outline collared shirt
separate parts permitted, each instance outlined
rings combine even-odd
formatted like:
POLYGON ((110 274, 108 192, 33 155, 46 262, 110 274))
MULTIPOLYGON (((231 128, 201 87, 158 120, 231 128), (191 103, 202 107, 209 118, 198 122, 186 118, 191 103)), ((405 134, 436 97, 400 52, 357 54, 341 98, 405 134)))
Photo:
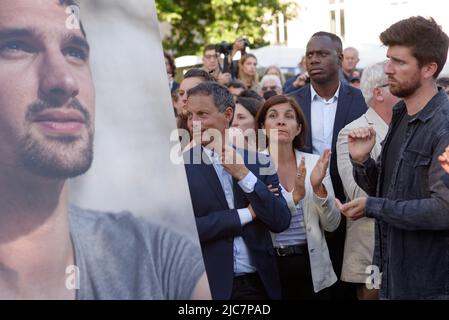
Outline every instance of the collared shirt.
MULTIPOLYGON (((221 184, 229 209, 234 209, 233 178, 224 168, 221 164, 218 154, 206 148, 203 148, 204 152, 210 159, 221 184)), ((256 272, 256 269, 250 255, 249 250, 242 237, 235 237, 233 242, 234 262, 234 274, 238 275, 248 273, 256 272)), ((255 184, 257 183, 257 178, 250 170, 248 173, 238 184, 245 193, 250 193, 254 191, 255 184)), ((242 227, 252 221, 252 216, 248 208, 237 209, 242 227)))
POLYGON ((311 116, 312 148, 313 154, 321 155, 325 149, 331 149, 333 136, 333 130, 337 107, 340 87, 341 82, 333 97, 328 100, 326 100, 317 94, 312 85, 310 86, 311 90, 311 116))

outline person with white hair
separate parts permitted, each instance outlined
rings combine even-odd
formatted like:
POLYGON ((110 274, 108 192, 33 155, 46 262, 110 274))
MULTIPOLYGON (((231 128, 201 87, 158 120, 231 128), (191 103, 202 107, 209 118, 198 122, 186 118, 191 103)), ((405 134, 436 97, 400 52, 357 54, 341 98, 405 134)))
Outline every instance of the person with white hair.
POLYGON ((273 75, 278 76, 281 81, 283 87, 286 81, 286 80, 284 75, 279 67, 275 65, 268 66, 265 70, 263 75, 273 75))
MULTIPOLYGON (((356 67, 357 67, 358 62, 360 61, 359 56, 359 52, 356 48, 352 47, 348 47, 343 50, 343 52, 342 71, 345 78, 350 84, 353 79, 359 78, 354 73, 354 71, 359 71, 356 67)), ((359 76, 360 76, 360 72, 359 72, 359 76)))
MULTIPOLYGON (((369 108, 367 112, 359 118, 345 126, 339 133, 337 145, 337 158, 338 170, 344 186, 346 196, 349 201, 367 194, 356 184, 352 173, 353 169, 349 155, 348 146, 348 135, 353 129, 371 126, 376 130, 376 143, 371 153, 372 158, 376 159, 379 155, 381 150, 381 143, 385 137, 392 117, 393 106, 400 100, 390 93, 387 77, 384 72, 385 62, 380 62, 365 69, 361 79, 361 89, 366 102, 369 108)), ((353 222, 348 219, 341 279, 343 281, 358 284, 357 295, 359 300, 376 299, 378 294, 377 290, 368 290, 365 286, 365 282, 369 274, 366 273, 366 268, 372 264, 374 245, 374 219, 365 217, 353 222)))
POLYGON ((282 86, 281 81, 279 77, 275 75, 265 75, 260 82, 260 86, 259 84, 260 89, 259 94, 260 96, 264 96, 267 92, 273 92, 272 95, 278 95, 282 94, 282 86))

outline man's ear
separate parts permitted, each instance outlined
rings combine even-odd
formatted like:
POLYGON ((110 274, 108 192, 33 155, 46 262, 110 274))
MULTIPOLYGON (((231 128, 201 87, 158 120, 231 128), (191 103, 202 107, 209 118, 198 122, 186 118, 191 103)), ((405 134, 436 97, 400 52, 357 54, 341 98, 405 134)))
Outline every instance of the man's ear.
POLYGON ((337 51, 338 64, 341 68, 342 66, 342 64, 344 57, 343 53, 340 53, 337 51))
POLYGON ((432 62, 425 65, 421 68, 421 72, 424 78, 427 79, 433 78, 438 69, 438 64, 434 62, 432 62))
POLYGON ((228 121, 229 125, 231 124, 233 119, 234 113, 234 112, 232 107, 227 107, 224 112, 223 111, 226 120, 228 121))

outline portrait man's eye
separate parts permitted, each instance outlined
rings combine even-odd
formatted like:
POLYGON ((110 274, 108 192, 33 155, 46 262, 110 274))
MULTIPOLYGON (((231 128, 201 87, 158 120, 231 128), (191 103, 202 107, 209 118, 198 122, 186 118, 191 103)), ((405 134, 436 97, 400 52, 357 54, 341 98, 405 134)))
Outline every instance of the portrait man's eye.
POLYGON ((16 56, 27 53, 32 53, 36 51, 36 49, 31 45, 23 41, 19 40, 12 40, 4 43, 0 43, 0 53, 3 55, 16 56))
POLYGON ((79 48, 75 47, 69 47, 64 50, 67 56, 71 57, 72 58, 84 61, 88 60, 89 56, 89 53, 84 49, 79 48))

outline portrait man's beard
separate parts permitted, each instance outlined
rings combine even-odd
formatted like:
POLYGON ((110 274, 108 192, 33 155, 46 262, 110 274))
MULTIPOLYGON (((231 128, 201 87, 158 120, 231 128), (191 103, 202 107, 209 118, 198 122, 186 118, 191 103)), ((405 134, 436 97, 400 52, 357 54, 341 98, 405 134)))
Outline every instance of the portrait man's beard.
MULTIPOLYGON (((83 113, 87 133, 80 136, 76 136, 46 137, 42 138, 38 137, 29 130, 21 140, 18 146, 18 153, 19 159, 23 166, 29 171, 39 176, 49 178, 72 178, 85 173, 91 166, 93 159, 93 129, 91 123, 91 118, 86 108, 81 105, 76 98, 68 107, 83 113)), ((35 115, 44 110, 51 108, 58 108, 42 102, 37 102, 29 106, 25 119, 26 127, 29 127, 35 115)))

